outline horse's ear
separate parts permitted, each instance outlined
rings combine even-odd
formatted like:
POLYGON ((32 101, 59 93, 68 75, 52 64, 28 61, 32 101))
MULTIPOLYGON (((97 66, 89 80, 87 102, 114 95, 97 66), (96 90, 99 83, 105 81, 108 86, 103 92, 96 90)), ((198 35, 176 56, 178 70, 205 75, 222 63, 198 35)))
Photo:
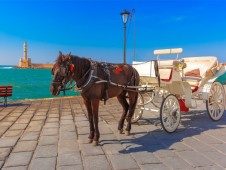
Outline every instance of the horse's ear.
POLYGON ((59 52, 59 56, 62 56, 62 52, 60 50, 59 52))

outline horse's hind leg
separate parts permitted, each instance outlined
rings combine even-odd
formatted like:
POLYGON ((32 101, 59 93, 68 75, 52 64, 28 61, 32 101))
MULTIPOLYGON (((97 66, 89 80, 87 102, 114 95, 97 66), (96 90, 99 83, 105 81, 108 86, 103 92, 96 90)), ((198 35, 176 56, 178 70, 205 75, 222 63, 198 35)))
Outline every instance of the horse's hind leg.
POLYGON ((92 143, 94 136, 94 129, 93 116, 91 104, 91 101, 89 100, 85 100, 84 98, 84 103, 86 107, 88 113, 88 117, 90 126, 90 133, 88 139, 88 143, 92 143))
POLYGON ((129 111, 126 117, 127 123, 128 121, 125 131, 125 133, 127 136, 130 135, 131 125, 131 120, 135 110, 138 97, 138 93, 136 92, 128 92, 129 98, 129 111))
POLYGON ((117 95, 117 98, 118 100, 121 105, 122 105, 123 109, 123 113, 119 121, 118 128, 119 132, 122 133, 125 119, 129 108, 129 105, 127 101, 126 100, 126 92, 121 93, 118 97, 117 95))

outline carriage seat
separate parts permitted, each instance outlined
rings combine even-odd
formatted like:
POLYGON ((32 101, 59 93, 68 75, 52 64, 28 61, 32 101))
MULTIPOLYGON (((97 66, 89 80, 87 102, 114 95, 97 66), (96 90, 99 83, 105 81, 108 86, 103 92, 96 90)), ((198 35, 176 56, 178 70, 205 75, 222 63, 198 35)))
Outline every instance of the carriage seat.
POLYGON ((218 63, 217 57, 209 56, 205 56, 203 57, 191 57, 183 58, 183 59, 187 66, 184 69, 184 75, 183 80, 188 82, 191 86, 195 87, 200 85, 202 80, 205 78, 209 78, 215 73, 218 63))
POLYGON ((162 60, 158 61, 158 66, 159 70, 160 78, 162 81, 168 81, 170 80, 172 75, 172 70, 174 66, 175 68, 178 64, 178 60, 162 60))

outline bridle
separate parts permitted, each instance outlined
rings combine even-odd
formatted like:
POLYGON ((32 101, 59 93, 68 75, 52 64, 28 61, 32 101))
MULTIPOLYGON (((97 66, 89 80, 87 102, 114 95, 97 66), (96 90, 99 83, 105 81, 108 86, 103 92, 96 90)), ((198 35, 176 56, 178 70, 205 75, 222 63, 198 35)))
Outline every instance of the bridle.
POLYGON ((74 87, 72 87, 72 82, 73 82, 72 78, 74 67, 74 66, 71 61, 71 60, 67 61, 66 60, 66 65, 62 64, 54 71, 54 73, 53 72, 53 68, 52 70, 52 74, 54 74, 54 78, 53 79, 51 83, 51 85, 55 86, 56 85, 58 86, 57 93, 58 95, 60 91, 63 91, 65 96, 65 92, 66 90, 70 90, 74 87), (66 87, 66 85, 68 81, 66 79, 68 76, 69 78, 70 83, 68 87, 66 87))

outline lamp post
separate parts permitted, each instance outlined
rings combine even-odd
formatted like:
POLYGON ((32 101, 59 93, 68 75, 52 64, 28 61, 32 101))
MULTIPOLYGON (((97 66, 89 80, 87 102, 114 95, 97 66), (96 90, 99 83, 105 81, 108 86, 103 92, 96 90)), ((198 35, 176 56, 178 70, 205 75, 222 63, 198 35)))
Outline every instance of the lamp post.
POLYGON ((124 26, 124 64, 126 64, 126 25, 130 12, 129 12, 125 10, 120 13, 122 17, 122 19, 124 26))

